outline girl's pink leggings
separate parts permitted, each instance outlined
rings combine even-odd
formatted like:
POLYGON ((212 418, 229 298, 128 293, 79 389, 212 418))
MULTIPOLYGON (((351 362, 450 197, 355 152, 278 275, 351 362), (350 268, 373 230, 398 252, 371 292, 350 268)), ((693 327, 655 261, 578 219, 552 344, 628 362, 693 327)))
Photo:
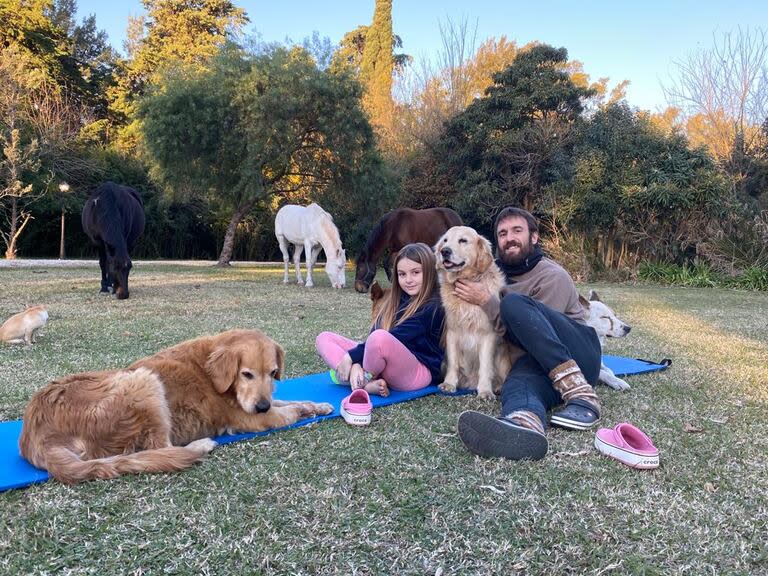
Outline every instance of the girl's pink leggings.
MULTIPOLYGON (((387 331, 379 329, 372 332, 366 340, 365 350, 362 365, 363 369, 376 377, 383 378, 389 387, 395 390, 407 391, 420 389, 430 384, 432 377, 428 369, 398 340, 387 331)), ((358 342, 332 332, 321 332, 316 339, 316 348, 319 355, 329 367, 335 369, 347 352, 357 346, 358 342)))

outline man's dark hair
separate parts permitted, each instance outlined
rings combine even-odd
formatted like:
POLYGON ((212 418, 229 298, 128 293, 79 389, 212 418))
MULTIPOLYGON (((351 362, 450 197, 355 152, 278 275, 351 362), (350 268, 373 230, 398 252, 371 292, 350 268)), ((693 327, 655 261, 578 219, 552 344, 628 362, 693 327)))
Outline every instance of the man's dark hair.
POLYGON ((512 217, 519 217, 524 219, 527 223, 529 229, 529 233, 538 232, 539 230, 538 223, 535 217, 527 211, 518 207, 506 207, 500 211, 495 220, 494 229, 494 235, 498 234, 498 228, 500 223, 505 220, 512 217))

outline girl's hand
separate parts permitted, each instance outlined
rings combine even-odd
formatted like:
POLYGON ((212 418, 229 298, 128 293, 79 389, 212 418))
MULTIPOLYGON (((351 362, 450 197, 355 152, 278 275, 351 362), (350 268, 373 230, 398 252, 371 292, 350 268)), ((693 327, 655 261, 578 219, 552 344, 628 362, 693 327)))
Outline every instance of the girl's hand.
POLYGON ((350 370, 349 380, 352 390, 365 387, 365 372, 363 368, 360 364, 353 364, 350 370))
POLYGON ((353 363, 351 358, 349 354, 345 354, 338 366, 337 365, 336 370, 337 376, 340 382, 350 382, 350 373, 353 363))

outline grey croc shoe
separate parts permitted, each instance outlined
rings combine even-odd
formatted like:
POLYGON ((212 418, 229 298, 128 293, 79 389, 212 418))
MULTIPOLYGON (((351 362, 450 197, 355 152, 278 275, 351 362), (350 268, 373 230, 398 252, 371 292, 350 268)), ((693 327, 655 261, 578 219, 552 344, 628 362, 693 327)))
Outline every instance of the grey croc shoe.
POLYGON ((552 425, 568 429, 581 431, 589 429, 599 421, 600 417, 599 409, 586 401, 578 400, 572 400, 565 405, 565 407, 553 412, 550 421, 552 425))
POLYGON ((548 442, 546 436, 536 431, 520 426, 512 421, 501 418, 497 418, 475 411, 465 411, 459 415, 457 427, 460 439, 471 453, 484 457, 505 458, 512 460, 540 460, 546 455, 548 448, 548 442))

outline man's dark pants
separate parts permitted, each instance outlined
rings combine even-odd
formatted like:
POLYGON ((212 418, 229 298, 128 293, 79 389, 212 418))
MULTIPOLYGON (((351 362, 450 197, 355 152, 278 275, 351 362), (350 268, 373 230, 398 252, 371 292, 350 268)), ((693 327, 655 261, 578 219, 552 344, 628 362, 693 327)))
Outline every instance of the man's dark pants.
POLYGON ((553 369, 570 360, 576 361, 587 381, 594 387, 598 379, 601 363, 601 346, 595 330, 570 318, 527 296, 509 294, 502 299, 500 309, 501 320, 506 327, 506 336, 511 343, 527 352, 513 366, 502 387, 502 417, 518 410, 525 410, 537 414, 546 428, 547 412, 552 408, 562 403, 561 395, 554 387, 548 375, 553 369))

